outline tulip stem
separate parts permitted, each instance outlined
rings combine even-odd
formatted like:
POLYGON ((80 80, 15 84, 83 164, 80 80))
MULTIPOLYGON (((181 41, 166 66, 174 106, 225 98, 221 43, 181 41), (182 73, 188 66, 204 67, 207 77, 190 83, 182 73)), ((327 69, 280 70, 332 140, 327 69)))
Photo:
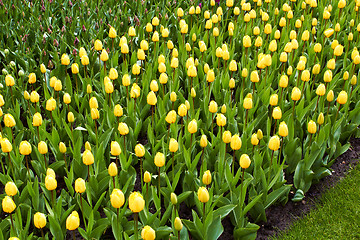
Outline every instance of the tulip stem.
POLYGON ((205 209, 205 204, 207 203, 203 203, 203 223, 205 223, 205 218, 206 214, 205 209))
POLYGON ((180 240, 180 231, 178 231, 177 234, 177 239, 180 240))
POLYGON ((281 138, 280 146, 279 157, 279 165, 281 161, 282 144, 283 145, 284 138, 282 136, 281 138))
POLYGON ((335 122, 339 113, 341 106, 341 104, 339 104, 339 107, 336 114, 334 122, 335 122))
POLYGON ((193 134, 191 134, 190 145, 190 154, 191 154, 192 140, 193 134))
POLYGON ((12 213, 10 213, 10 216, 12 228, 15 233, 14 223, 13 222, 12 213))
POLYGON ((89 169, 90 165, 88 165, 88 178, 90 178, 90 173, 89 169))
POLYGON ((13 141, 13 144, 15 144, 15 140, 13 131, 11 127, 10 127, 13 141))
POLYGON ((138 213, 134 213, 134 230, 135 240, 138 240, 138 213))
POLYGON ((142 157, 140 157, 140 169, 141 183, 141 190, 143 187, 143 166, 142 157))
POLYGON ((294 120, 294 115, 295 105, 295 101, 293 101, 294 105, 293 103, 293 108, 292 112, 293 118, 294 120))
POLYGON ((274 136, 276 132, 277 120, 278 119, 275 119, 275 122, 273 134, 274 136))
POLYGON ((39 131, 39 127, 37 127, 37 128, 38 141, 40 141, 39 131))
POLYGON ((10 157, 10 153, 8 151, 9 164, 12 171, 14 180, 15 180, 14 168, 10 157))
POLYGON ((75 231, 73 229, 73 240, 76 240, 75 235, 75 231))
POLYGON ((318 94, 318 97, 316 105, 314 112, 316 111, 319 101, 320 96, 318 94))
POLYGON ((95 126, 96 140, 96 146, 98 146, 98 133, 97 124, 96 120, 94 120, 95 126))
POLYGON ((174 151, 172 154, 172 178, 174 181, 174 151))
POLYGON ((64 159, 66 171, 68 168, 66 158, 65 152, 64 154, 64 159))
POLYGON ((0 162, 1 161, 2 172, 5 176, 5 169, 1 158, 0 162))
POLYGON ((214 113, 212 113, 211 124, 211 132, 213 136, 213 125, 214 113))
POLYGON ((246 117, 245 119, 244 130, 243 130, 245 133, 246 129, 247 122, 248 114, 248 109, 246 109, 246 117))
POLYGON ((268 180, 270 184, 270 176, 272 164, 273 154, 274 156, 274 151, 272 151, 272 153, 269 167, 268 174, 268 180))
POLYGON ((235 156, 235 152, 236 152, 234 149, 233 154, 232 169, 232 174, 235 175, 235 166, 234 168, 236 157, 235 156))
POLYGON ((115 177, 114 176, 112 178, 113 182, 113 186, 115 189, 115 177))
MULTIPOLYGON (((203 175, 203 163, 204 165, 203 159, 204 149, 206 148, 203 148, 202 151, 200 158, 201 165, 200 168, 200 179, 203 175)), ((226 144, 225 142, 225 146, 226 148, 226 144)))
POLYGON ((27 155, 25 155, 26 165, 29 177, 30 177, 30 175, 29 168, 27 155))
POLYGON ((311 147, 312 137, 313 134, 310 134, 310 136, 309 147, 311 147))
POLYGON ((245 170, 243 167, 242 172, 242 177, 240 191, 240 200, 242 200, 242 191, 244 178, 245 170))
POLYGON ((125 160, 126 158, 126 144, 125 135, 123 135, 124 145, 123 151, 125 156, 125 160))
POLYGON ((85 228, 87 228, 86 225, 85 217, 83 209, 83 206, 81 193, 79 193, 80 203, 81 210, 83 218, 85 228))
MULTIPOLYGON (((158 192, 160 205, 159 203, 160 207, 161 210, 161 198, 160 185, 161 181, 160 177, 161 171, 160 173, 161 167, 159 167, 158 170, 158 192)), ((159 220, 161 220, 161 212, 160 210, 159 216, 159 220)))
POLYGON ((42 239, 45 240, 45 236, 44 235, 42 227, 41 230, 42 239))
POLYGON ((47 169, 48 166, 45 154, 43 155, 44 157, 44 161, 46 169, 47 169))

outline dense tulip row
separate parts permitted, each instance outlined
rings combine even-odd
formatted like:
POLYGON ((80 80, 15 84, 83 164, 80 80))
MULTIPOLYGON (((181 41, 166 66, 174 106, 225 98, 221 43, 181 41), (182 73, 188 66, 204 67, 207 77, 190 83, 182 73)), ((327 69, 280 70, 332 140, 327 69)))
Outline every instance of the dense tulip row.
POLYGON ((4 186, 0 239, 62 239, 80 236, 85 239, 190 239, 218 239, 223 233, 222 221, 226 216, 234 226, 234 239, 256 239, 257 222, 266 221, 265 210, 273 204, 302 200, 313 183, 330 174, 330 168, 335 159, 349 148, 349 137, 360 137, 359 73, 360 55, 357 48, 360 43, 360 1, 337 0, 330 5, 325 1, 308 0, 274 1, 269 0, 188 2, 146 1, 123 2, 109 1, 67 1, 61 0, 30 2, 18 0, 18 4, 1 3, 0 9, 4 30, 0 35, 2 40, 0 54, 4 74, 0 77, 1 157, 0 180, 4 186))

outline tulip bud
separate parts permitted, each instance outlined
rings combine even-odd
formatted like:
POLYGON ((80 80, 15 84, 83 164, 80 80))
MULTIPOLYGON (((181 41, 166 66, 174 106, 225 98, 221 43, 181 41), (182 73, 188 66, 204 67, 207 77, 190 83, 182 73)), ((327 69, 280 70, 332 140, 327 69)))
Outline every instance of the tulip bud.
POLYGON ((246 169, 250 166, 251 162, 250 157, 246 154, 242 154, 240 158, 240 163, 239 163, 241 168, 246 169))
POLYGON ((226 106, 224 103, 221 108, 221 113, 224 114, 226 113, 226 106))
POLYGON ((37 113, 34 114, 33 117, 32 125, 36 127, 41 126, 42 124, 42 118, 41 114, 37 112, 37 113))
POLYGON ((174 153, 175 152, 178 150, 178 142, 175 140, 177 139, 171 138, 169 144, 169 151, 174 153))
POLYGON ((258 145, 259 141, 259 140, 256 133, 254 133, 253 135, 252 133, 251 140, 251 144, 254 146, 258 145))
POLYGON ((326 89, 325 90, 325 85, 324 84, 320 84, 317 88, 316 90, 316 94, 319 96, 321 96, 325 95, 326 89))
POLYGON ((288 134, 288 129, 287 125, 284 121, 280 123, 279 128, 279 135, 283 137, 286 137, 288 134))
POLYGON ((281 119, 282 115, 282 111, 281 111, 280 107, 276 107, 273 109, 272 116, 273 118, 277 120, 277 119, 281 119))
POLYGON ((119 156, 121 153, 121 149, 119 143, 116 141, 112 141, 111 144, 111 155, 115 156, 119 156))
POLYGON ((175 205, 177 204, 177 197, 175 193, 171 193, 171 198, 170 199, 172 204, 175 205))
POLYGON ((125 202, 125 197, 122 191, 119 189, 114 188, 110 196, 110 200, 111 204, 114 208, 119 208, 123 206, 125 202))
POLYGON ((23 155, 27 155, 31 154, 32 150, 31 145, 28 141, 23 141, 20 143, 19 150, 20 154, 23 155))
POLYGON ((188 100, 185 100, 185 105, 188 111, 189 109, 190 111, 190 104, 188 100))
POLYGON ((137 213, 143 210, 145 205, 145 202, 142 195, 141 194, 137 192, 134 192, 130 194, 129 199, 129 207, 132 212, 137 213))
POLYGON ((99 117, 99 113, 98 109, 94 108, 91 108, 91 118, 94 120, 99 119, 100 115, 99 117))
POLYGON ((206 135, 202 135, 200 141, 200 145, 203 149, 204 148, 206 147, 208 143, 206 135))
POLYGON ((68 55, 65 53, 63 55, 62 53, 61 60, 61 64, 66 66, 70 64, 70 60, 68 55))
POLYGON ((276 135, 274 136, 273 136, 270 138, 268 146, 269 148, 270 149, 274 151, 278 150, 280 146, 280 140, 278 136, 276 135))
POLYGON ((59 143, 59 148, 60 152, 64 154, 65 152, 66 154, 66 145, 62 142, 59 143))
POLYGON ((147 183, 151 182, 151 174, 147 171, 145 171, 144 176, 144 182, 147 183))
POLYGON ((276 94, 272 94, 270 97, 270 105, 272 106, 276 106, 278 103, 278 95, 276 94))
POLYGON ((2 208, 4 212, 12 214, 11 213, 15 210, 16 206, 16 205, 13 200, 9 196, 5 196, 2 201, 2 208))
POLYGON ((34 214, 34 225, 35 227, 40 229, 45 227, 46 225, 46 218, 45 214, 38 212, 34 214))
POLYGON ((47 175, 45 178, 45 185, 47 190, 51 191, 56 189, 57 187, 57 182, 55 178, 51 175, 47 175))
POLYGON ((196 92, 194 88, 191 88, 191 97, 194 98, 196 97, 196 92))
POLYGON ((74 114, 72 112, 68 112, 67 119, 68 117, 68 122, 71 123, 73 123, 75 120, 74 114))
POLYGON ((206 171, 205 171, 202 177, 202 180, 203 184, 207 185, 211 184, 212 179, 211 174, 212 173, 208 170, 206 171))
POLYGON ((198 190, 197 194, 198 196, 199 201, 203 203, 205 203, 209 201, 209 195, 208 190, 204 187, 200 187, 198 190))
MULTIPOLYGON (((163 153, 159 152, 157 152, 154 159, 154 162, 157 167, 161 167, 164 166, 165 162, 165 155, 163 153)), ((171 142, 170 143, 171 145, 171 142)))
POLYGON ((86 185, 84 179, 81 178, 77 178, 75 182, 75 190, 76 192, 82 194, 80 193, 84 193, 86 189, 86 185))
POLYGON ((194 118, 193 120, 189 122, 188 126, 188 130, 190 134, 196 133, 197 131, 197 122, 194 118))
POLYGON ((152 106, 156 105, 157 101, 157 98, 154 92, 152 91, 150 91, 147 96, 147 103, 152 106))
POLYGON ((354 75, 353 75, 350 81, 350 83, 352 86, 356 85, 357 81, 357 77, 354 75))
POLYGON ((78 228, 80 224, 80 221, 79 216, 77 211, 74 211, 67 217, 66 222, 66 226, 67 230, 71 230, 70 231, 74 230, 78 228))
POLYGON ((5 114, 4 117, 4 123, 6 127, 14 127, 16 124, 14 117, 10 114, 5 114))
POLYGON ((312 120, 310 120, 308 124, 308 127, 307 128, 309 133, 312 134, 316 133, 317 129, 316 123, 312 120))
POLYGON ((52 97, 46 101, 46 110, 50 111, 54 111, 56 108, 56 100, 52 97))
POLYGON ((183 225, 181 219, 178 217, 176 217, 174 222, 174 226, 176 230, 177 231, 181 231, 183 227, 183 225))
POLYGON ((86 165, 90 165, 94 163, 94 157, 91 151, 89 150, 85 150, 83 153, 82 159, 84 164, 86 165))
POLYGON ((17 187, 14 182, 10 182, 10 181, 6 183, 5 186, 5 193, 9 196, 14 196, 16 195, 18 191, 17 187))
POLYGON ((244 108, 248 110, 252 108, 253 103, 251 98, 246 97, 244 100, 243 105, 244 108))
POLYGON ((47 153, 48 152, 48 148, 46 143, 44 141, 40 141, 38 144, 38 149, 41 155, 42 153, 43 155, 47 153))
POLYGON ((344 104, 347 102, 348 96, 346 91, 341 91, 338 96, 337 99, 337 101, 338 103, 343 105, 344 104))
POLYGON ((178 115, 182 117, 186 116, 187 112, 187 108, 185 104, 181 104, 178 108, 178 115))
POLYGON ((301 90, 299 88, 295 87, 294 87, 291 94, 291 98, 293 101, 297 101, 300 100, 301 96, 301 90))
POLYGON ((226 118, 223 114, 219 113, 221 114, 217 114, 216 119, 216 121, 217 125, 221 127, 226 125, 226 118))
POLYGON ((143 240, 154 240, 156 237, 155 230, 150 227, 151 226, 146 225, 142 230, 141 232, 141 236, 143 240))
POLYGON ((238 134, 236 134, 232 136, 231 139, 230 146, 232 150, 239 150, 241 148, 242 144, 241 138, 240 138, 238 134))
POLYGON ((256 71, 252 71, 250 77, 251 82, 259 82, 259 76, 257 71, 255 70, 256 71))
POLYGON ((119 133, 122 135, 127 135, 129 133, 129 129, 126 123, 122 122, 120 124, 119 122, 118 129, 119 133))

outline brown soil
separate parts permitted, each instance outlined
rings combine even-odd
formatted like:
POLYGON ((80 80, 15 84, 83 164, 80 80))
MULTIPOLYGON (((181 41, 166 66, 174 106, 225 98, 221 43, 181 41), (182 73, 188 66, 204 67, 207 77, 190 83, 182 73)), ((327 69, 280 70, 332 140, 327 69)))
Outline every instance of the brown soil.
MULTIPOLYGON (((333 186, 344 178, 350 168, 358 163, 360 156, 360 139, 350 139, 351 147, 335 161, 331 168, 333 174, 323 179, 318 183, 313 185, 307 193, 304 199, 300 202, 295 202, 289 201, 285 206, 279 205, 273 206, 266 210, 267 222, 259 224, 260 228, 257 234, 257 240, 264 240, 274 236, 281 231, 287 229, 296 220, 306 215, 315 205, 322 193, 333 186)), ((294 192, 290 192, 289 200, 294 196, 294 192)))

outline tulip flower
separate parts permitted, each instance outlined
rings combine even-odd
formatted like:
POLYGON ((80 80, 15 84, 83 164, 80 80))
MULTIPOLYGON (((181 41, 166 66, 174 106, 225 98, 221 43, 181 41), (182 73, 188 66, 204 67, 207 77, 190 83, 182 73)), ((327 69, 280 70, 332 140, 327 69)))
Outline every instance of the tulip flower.
POLYGON ((336 101, 339 103, 339 107, 337 113, 335 117, 335 121, 336 121, 338 114, 340 110, 341 106, 342 105, 346 104, 347 100, 348 100, 348 96, 346 90, 345 92, 344 90, 340 92, 338 96, 336 101))
POLYGON ((9 183, 8 181, 5 185, 5 193, 9 196, 15 196, 18 192, 18 190, 14 182, 9 181, 9 183))
POLYGON ((176 217, 174 221, 174 225, 175 229, 178 233, 177 232, 178 236, 177 234, 177 239, 180 240, 180 231, 182 230, 183 226, 181 219, 178 217, 176 217))
POLYGON ((141 187, 143 184, 143 164, 142 159, 145 154, 145 149, 143 145, 139 143, 135 146, 135 155, 139 158, 140 162, 140 169, 141 183, 141 187))
POLYGON ((79 215, 77 211, 74 211, 67 217, 66 222, 66 229, 72 231, 73 231, 73 237, 75 240, 75 231, 72 230, 76 230, 79 227, 80 223, 79 215))
POLYGON ((202 181, 204 185, 208 185, 211 184, 212 179, 211 174, 211 173, 208 169, 207 172, 206 170, 202 176, 202 181))
POLYGON ((122 191, 119 189, 114 188, 110 196, 110 201, 112 206, 117 209, 119 210, 119 208, 123 206, 125 202, 125 197, 122 191))
POLYGON ((205 209, 205 205, 209 200, 209 194, 208 190, 204 187, 200 187, 198 190, 197 194, 198 198, 198 199, 202 204, 203 202, 203 223, 205 220, 205 214, 206 216, 205 209))
POLYGON ((134 213, 134 231, 135 239, 137 240, 138 238, 138 213, 142 211, 144 209, 145 203, 145 202, 142 195, 140 193, 136 192, 132 192, 129 197, 129 206, 130 210, 134 213))
POLYGON ((38 212, 34 214, 34 226, 37 228, 41 229, 42 232, 42 227, 43 229, 46 225, 46 218, 45 214, 38 212))
POLYGON ((12 215, 12 212, 16 209, 16 205, 11 197, 7 196, 5 196, 2 201, 2 208, 3 212, 9 213, 10 215, 12 229, 15 231, 12 215))
POLYGON ((193 134, 197 132, 197 122, 194 118, 193 120, 189 122, 188 126, 188 130, 191 135, 190 146, 191 148, 192 144, 192 138, 193 134))
POLYGON ((155 240, 156 237, 155 230, 150 227, 150 226, 147 225, 142 229, 141 234, 141 238, 144 240, 155 240))

